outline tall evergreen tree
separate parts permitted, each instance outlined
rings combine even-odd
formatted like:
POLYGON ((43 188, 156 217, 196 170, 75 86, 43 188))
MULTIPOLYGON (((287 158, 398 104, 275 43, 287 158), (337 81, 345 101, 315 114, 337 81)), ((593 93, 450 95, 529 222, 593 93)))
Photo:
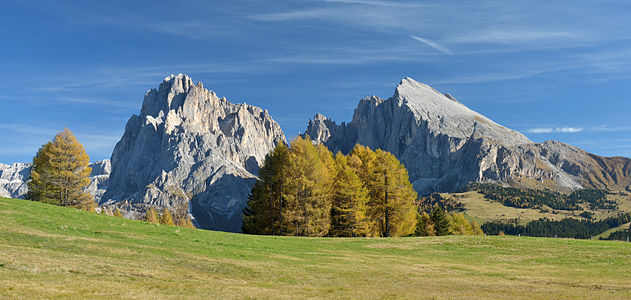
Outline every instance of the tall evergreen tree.
POLYGON ((364 187, 362 182, 354 169, 349 166, 346 156, 338 152, 335 157, 335 161, 337 168, 337 175, 335 178, 333 186, 333 203, 331 211, 331 223, 330 236, 343 236, 347 237, 354 236, 364 236, 368 233, 369 225, 366 214, 367 207, 367 203, 369 199, 368 190, 364 187))
POLYGON ((93 211, 96 206, 93 196, 82 190, 90 183, 89 176, 91 172, 89 165, 89 157, 82 146, 71 132, 67 128, 57 134, 52 141, 42 146, 33 160, 33 164, 30 175, 28 199, 64 206, 70 206, 86 210, 93 211))
POLYGON ((449 235, 450 233, 450 223, 448 218, 445 212, 442 208, 437 205, 436 205, 431 215, 431 219, 435 229, 436 233, 436 235, 440 236, 449 235))
POLYGON ((288 187, 286 182, 287 174, 287 165, 289 161, 290 152, 286 144, 280 143, 271 153, 267 155, 263 164, 259 172, 259 179, 255 184, 249 196, 247 206, 244 210, 243 225, 243 229, 244 233, 275 235, 282 235, 287 232, 287 228, 283 228, 283 212, 286 205, 283 198, 285 191, 288 187))
POLYGON ((415 236, 435 236, 436 232, 430 216, 425 212, 423 212, 417 215, 417 227, 415 232, 415 236))

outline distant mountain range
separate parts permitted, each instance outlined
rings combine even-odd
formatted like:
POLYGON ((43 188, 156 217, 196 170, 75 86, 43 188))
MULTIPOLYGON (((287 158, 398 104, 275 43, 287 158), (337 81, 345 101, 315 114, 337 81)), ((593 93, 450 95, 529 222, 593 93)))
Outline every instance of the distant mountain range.
MULTIPOLYGON (((196 84, 187 75, 168 76, 157 89, 150 89, 146 94, 139 114, 131 116, 111 158, 111 174, 109 161, 93 163, 92 184, 87 188, 103 206, 117 206, 129 218, 140 218, 149 206, 172 208, 186 203, 197 227, 201 228, 240 232, 242 210, 260 167, 267 153, 279 143, 286 142, 284 133, 266 110, 245 104, 233 104, 204 88, 201 82, 196 84)), ((470 182, 489 182, 519 187, 542 188, 564 191, 585 188, 631 191, 631 159, 622 157, 601 157, 559 142, 534 143, 522 134, 502 126, 465 106, 448 94, 442 94, 427 85, 405 78, 398 85, 393 96, 385 100, 374 96, 361 99, 351 122, 338 124, 319 113, 309 122, 305 133, 315 142, 323 143, 333 151, 349 152, 356 143, 389 151, 399 158, 407 168, 415 189, 422 195, 434 192, 452 192, 461 189, 470 182)), ((18 198, 25 196, 30 164, 0 165, 0 195, 18 198)))

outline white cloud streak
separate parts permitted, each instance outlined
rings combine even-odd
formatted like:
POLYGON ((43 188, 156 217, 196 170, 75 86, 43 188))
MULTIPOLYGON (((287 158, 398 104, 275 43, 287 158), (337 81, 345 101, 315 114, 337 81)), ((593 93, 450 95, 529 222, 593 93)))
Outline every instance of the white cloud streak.
POLYGON ((391 1, 382 1, 362 0, 325 0, 324 2, 330 3, 353 4, 364 5, 375 6, 398 7, 414 6, 418 6, 420 4, 404 3, 397 2, 391 1))
POLYGON ((542 127, 538 128, 533 128, 526 130, 526 132, 536 134, 557 133, 578 133, 584 131, 584 129, 583 128, 575 127, 558 127, 554 128, 550 127, 542 127))
POLYGON ((431 47, 443 53, 448 54, 452 54, 453 52, 444 46, 437 43, 433 41, 423 38, 414 35, 410 35, 411 38, 431 47))
POLYGON ((554 40, 558 42, 559 39, 576 39, 582 36, 576 32, 562 31, 556 32, 536 30, 521 30, 517 29, 513 30, 507 29, 509 30, 495 30, 479 32, 474 32, 464 35, 451 38, 448 41, 455 43, 488 43, 492 44, 515 43, 533 42, 547 40, 554 40))

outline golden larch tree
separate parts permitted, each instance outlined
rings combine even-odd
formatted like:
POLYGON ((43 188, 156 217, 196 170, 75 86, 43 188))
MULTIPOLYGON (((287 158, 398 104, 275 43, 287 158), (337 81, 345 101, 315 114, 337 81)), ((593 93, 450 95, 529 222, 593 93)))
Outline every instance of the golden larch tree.
POLYGON ((70 206, 86 210, 93 211, 95 207, 94 197, 83 190, 90 182, 89 176, 91 172, 89 165, 89 157, 81 144, 67 128, 55 135, 53 140, 42 146, 34 158, 30 176, 28 198, 31 200, 44 202, 64 206, 70 206))

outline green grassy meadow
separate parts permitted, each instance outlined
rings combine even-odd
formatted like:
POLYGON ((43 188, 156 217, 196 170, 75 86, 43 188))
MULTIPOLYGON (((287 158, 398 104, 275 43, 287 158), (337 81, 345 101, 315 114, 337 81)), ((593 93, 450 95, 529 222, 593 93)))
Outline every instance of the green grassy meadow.
POLYGON ((432 298, 443 299, 466 298, 533 299, 540 298, 553 299, 576 298, 609 299, 631 298, 631 243, 601 241, 499 236, 464 236, 374 239, 360 238, 310 238, 255 236, 162 226, 28 201, 2 198, 0 202, 0 298, 193 298, 214 299, 237 298, 242 299, 363 298, 432 298))

